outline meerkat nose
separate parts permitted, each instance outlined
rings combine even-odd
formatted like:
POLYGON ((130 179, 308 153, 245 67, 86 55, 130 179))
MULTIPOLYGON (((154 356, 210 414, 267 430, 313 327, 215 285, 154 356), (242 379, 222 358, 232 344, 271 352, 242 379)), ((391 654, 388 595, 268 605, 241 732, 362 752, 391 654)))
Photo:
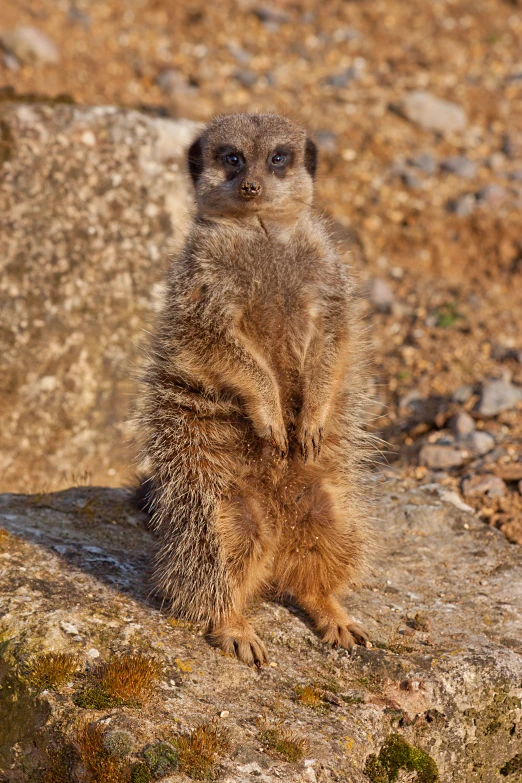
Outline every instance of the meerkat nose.
POLYGON ((254 182, 246 181, 241 185, 240 190, 241 196, 247 199, 251 199, 256 197, 260 194, 261 190, 261 184, 254 182))

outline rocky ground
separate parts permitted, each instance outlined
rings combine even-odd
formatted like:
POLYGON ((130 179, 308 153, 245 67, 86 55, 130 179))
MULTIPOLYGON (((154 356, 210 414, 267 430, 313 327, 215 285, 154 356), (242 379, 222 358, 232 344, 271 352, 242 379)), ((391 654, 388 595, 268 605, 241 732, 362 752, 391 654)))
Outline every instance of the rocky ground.
POLYGON ((113 783, 218 779, 232 783, 279 780, 354 783, 391 783, 396 780, 424 783, 515 783, 521 776, 522 597, 518 551, 497 531, 486 527, 456 494, 436 484, 405 492, 400 481, 387 480, 377 511, 384 565, 370 583, 347 599, 350 613, 369 630, 374 647, 349 652, 324 646, 311 630, 297 608, 262 602, 251 609, 252 622, 268 646, 269 664, 258 672, 212 649, 200 630, 169 619, 146 591, 152 540, 121 489, 83 488, 33 496, 0 496, 1 637, 0 700, 0 780, 21 781, 113 783), (207 747, 195 742, 195 732, 207 731, 207 747), (221 740, 208 748, 208 734, 221 740))

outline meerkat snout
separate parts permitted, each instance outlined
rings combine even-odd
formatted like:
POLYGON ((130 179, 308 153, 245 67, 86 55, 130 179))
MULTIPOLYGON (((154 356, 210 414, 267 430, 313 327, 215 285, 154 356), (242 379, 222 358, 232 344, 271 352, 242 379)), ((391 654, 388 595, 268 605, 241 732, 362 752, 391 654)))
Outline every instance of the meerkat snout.
POLYGON ((262 185, 256 182, 252 182, 247 180, 243 182, 240 188, 240 192, 242 197, 248 199, 256 198, 261 193, 262 189, 262 185))

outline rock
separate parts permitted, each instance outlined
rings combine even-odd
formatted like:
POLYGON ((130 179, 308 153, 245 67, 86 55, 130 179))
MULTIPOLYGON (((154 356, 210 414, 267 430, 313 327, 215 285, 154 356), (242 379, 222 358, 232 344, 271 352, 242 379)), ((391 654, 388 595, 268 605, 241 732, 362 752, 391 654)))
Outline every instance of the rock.
POLYGON ((464 462, 464 456, 460 450, 449 445, 427 444, 422 447, 419 456, 419 463, 432 469, 439 470, 461 466, 464 462))
POLYGON ((418 176, 408 168, 404 168, 401 173, 401 177, 403 182, 408 188, 413 189, 419 189, 422 187, 422 183, 418 176))
POLYGON ((465 404, 471 397, 473 393, 473 388, 469 385, 461 385, 454 390, 452 397, 453 401, 454 401, 460 404, 465 404))
POLYGON ((181 93, 195 96, 198 92, 198 87, 190 83, 182 72, 174 68, 164 68, 158 75, 156 82, 162 91, 167 95, 174 96, 181 93))
POLYGON ((496 470, 496 474, 504 480, 507 481, 515 481, 522 480, 522 461, 514 462, 504 463, 497 466, 496 470))
MULTIPOLYGON (((392 741, 398 743, 408 758, 425 758, 441 783, 498 783, 499 771, 521 751, 520 705, 522 676, 522 607, 520 550, 470 512, 443 501, 433 488, 385 493, 376 508, 383 563, 372 585, 352 592, 346 602, 350 613, 367 627, 377 648, 359 648, 352 654, 322 644, 298 615, 281 605, 265 601, 250 610, 251 619, 277 666, 255 671, 218 652, 194 629, 171 620, 149 596, 147 576, 153 540, 121 490, 82 487, 36 498, 12 495, 0 497, 0 526, 9 533, 0 539, 1 549, 12 557, 2 559, 2 589, 0 596, 3 638, 0 677, 9 687, 0 688, 0 722, 10 728, 0 739, 0 763, 14 780, 36 780, 48 762, 46 746, 79 724, 96 721, 112 750, 114 733, 126 732, 132 740, 124 744, 123 765, 175 759, 170 743, 163 755, 157 752, 167 726, 170 736, 187 731, 221 713, 225 706, 230 715, 218 725, 230 730, 235 746, 219 763, 223 781, 302 782, 304 765, 288 763, 260 750, 258 715, 279 705, 277 720, 310 743, 307 757, 323 783, 338 781, 368 782, 367 772, 392 741), (164 669, 163 679, 180 683, 173 692, 162 690, 140 706, 85 709, 74 704, 79 691, 94 682, 88 668, 72 676, 73 686, 38 694, 15 676, 30 650, 47 651, 53 646, 52 629, 62 615, 86 633, 81 642, 66 636, 63 649, 85 659, 86 650, 96 646, 105 662, 130 649, 154 657, 164 669), (317 711, 294 699, 294 687, 318 682, 335 694, 339 703, 317 711), (191 672, 181 672, 175 659, 191 664, 191 672), (101 549, 106 557, 93 560, 92 548, 101 549)), ((397 779, 411 779, 412 768, 397 779)))
POLYGON ((497 415, 503 411, 515 408, 522 400, 522 390, 507 380, 500 379, 487 382, 483 387, 478 410, 480 415, 486 417, 492 417, 497 415))
POLYGON ((18 59, 14 55, 9 52, 2 52, 2 62, 4 67, 12 72, 16 72, 20 70, 20 63, 18 59))
POLYGON ((51 64, 57 64, 60 59, 60 54, 58 48, 46 35, 36 28, 29 26, 23 26, 10 30, 1 34, 0 39, 2 47, 8 52, 15 56, 21 63, 37 66, 41 66, 51 64))
POLYGON ((468 453, 470 457, 474 457, 481 456, 491 451, 495 445, 495 439, 488 433, 480 431, 473 431, 466 434, 459 435, 456 441, 459 447, 464 449, 468 453))
POLYGON ((505 201, 507 194, 506 189, 499 185, 493 184, 488 184, 479 190, 476 195, 478 202, 490 206, 495 206, 499 205, 505 201))
POLYGON ((237 62, 242 66, 246 66, 251 62, 252 56, 249 52, 238 45, 234 42, 229 42, 227 45, 228 50, 237 62))
POLYGON ((314 133, 314 137, 320 149, 321 150, 328 154, 335 154, 338 150, 338 135, 332 131, 326 130, 319 130, 314 133))
POLYGON ((508 174, 508 178, 513 181, 518 182, 522 182, 522 168, 514 170, 508 174))
POLYGON ((53 489, 71 482, 71 475, 89 474, 95 483, 121 483, 129 479, 128 429, 125 424, 133 394, 139 345, 161 291, 165 259, 182 241, 194 192, 186 170, 185 150, 198 129, 193 123, 152 118, 136 112, 113 108, 0 104, 0 123, 14 141, 0 172, 0 333, 2 337, 0 460, 0 484, 4 489, 40 491, 52 476, 53 489))
POLYGON ((468 498, 486 495, 491 498, 501 497, 506 493, 507 489, 505 482, 501 478, 491 475, 482 476, 478 475, 465 478, 462 483, 462 490, 464 497, 468 498))
POLYGON ((234 78, 243 86, 248 88, 253 86, 257 82, 258 78, 258 74, 252 70, 245 68, 243 68, 234 72, 234 78))
POLYGON ((442 160, 440 164, 440 170, 455 174, 460 177, 471 179, 475 177, 477 173, 477 165, 471 160, 465 156, 459 155, 442 160))
POLYGON ((253 12, 261 22, 274 31, 282 24, 288 23, 291 19, 290 15, 281 8, 274 5, 261 5, 253 9, 253 12))
POLYGON ((89 30, 91 26, 92 22, 91 16, 84 11, 72 5, 67 12, 68 20, 72 23, 81 25, 85 30, 89 30))
POLYGON ((338 88, 346 88, 353 81, 360 77, 356 68, 351 66, 340 73, 330 75, 325 78, 325 84, 338 88))
POLYGON ((472 417, 466 412, 461 412, 452 418, 451 423, 451 428, 458 436, 467 435, 475 430, 475 423, 472 417))
POLYGON ((439 98, 428 92, 420 91, 413 91, 404 96, 398 105, 397 110, 408 120, 426 130, 444 134, 454 132, 461 132, 466 128, 467 120, 466 113, 459 105, 439 98))
POLYGON ((452 199, 448 201, 447 206, 448 211, 456 214, 461 217, 467 217, 472 214, 476 207, 476 198, 474 194, 467 193, 460 196, 456 199, 452 199))
POLYGON ((370 285, 369 296, 371 303, 375 309, 380 312, 386 313, 390 312, 395 299, 394 293, 387 281, 382 278, 374 278, 370 285))
POLYGON ((496 172, 500 172, 504 169, 506 162, 506 157, 503 153, 499 152, 494 152, 487 158, 486 162, 488 166, 492 171, 496 172))
POLYGON ((513 137, 509 133, 503 134, 502 145, 501 152, 509 159, 515 159, 517 156, 517 144, 513 137))
POLYGON ((413 166, 420 169, 424 173, 428 175, 433 175, 437 170, 437 162, 434 156, 430 153, 420 153, 408 159, 408 163, 413 166))

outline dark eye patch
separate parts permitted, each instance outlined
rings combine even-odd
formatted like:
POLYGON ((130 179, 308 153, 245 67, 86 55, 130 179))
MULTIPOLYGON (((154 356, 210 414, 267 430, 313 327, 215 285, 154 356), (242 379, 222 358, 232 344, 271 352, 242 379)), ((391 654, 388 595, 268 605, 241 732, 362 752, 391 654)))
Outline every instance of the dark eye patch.
POLYGON ((216 161, 222 164, 225 170, 228 179, 232 179, 240 172, 244 170, 246 163, 244 155, 237 149, 231 146, 221 146, 216 149, 214 157, 215 157, 216 161))

